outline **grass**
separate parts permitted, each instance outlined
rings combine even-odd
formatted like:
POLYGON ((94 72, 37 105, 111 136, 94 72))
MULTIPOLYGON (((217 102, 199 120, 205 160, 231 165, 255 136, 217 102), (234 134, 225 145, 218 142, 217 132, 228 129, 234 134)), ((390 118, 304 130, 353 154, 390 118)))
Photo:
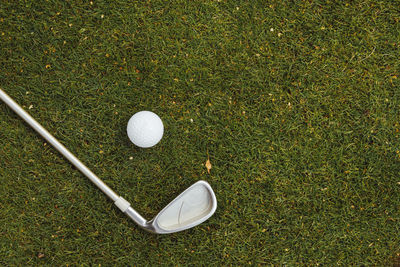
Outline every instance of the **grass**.
POLYGON ((199 179, 208 180, 216 192, 219 205, 216 214, 205 223, 188 231, 171 235, 152 235, 141 230, 119 212, 105 196, 4 105, 0 105, 0 265, 7 265, 248 265, 398 265, 400 261, 400 133, 400 32, 399 1, 170 1, 3 1, 0 7, 0 87, 6 91, 118 193, 128 199, 139 212, 149 219, 182 190, 199 179), (161 143, 150 149, 139 149, 129 142, 125 132, 126 123, 132 114, 141 110, 153 110, 163 119, 166 131, 161 143), (213 166, 209 175, 204 165, 208 157, 213 166))

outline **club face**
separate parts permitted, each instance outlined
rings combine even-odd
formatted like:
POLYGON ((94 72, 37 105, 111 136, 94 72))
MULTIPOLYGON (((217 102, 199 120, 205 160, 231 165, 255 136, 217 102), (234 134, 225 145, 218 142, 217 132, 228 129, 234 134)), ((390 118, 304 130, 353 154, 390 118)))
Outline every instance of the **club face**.
POLYGON ((199 181, 194 184, 184 191, 163 209, 150 223, 154 231, 158 233, 173 233, 191 228, 203 222, 213 215, 217 207, 217 203, 215 195, 210 185, 204 181, 199 181))

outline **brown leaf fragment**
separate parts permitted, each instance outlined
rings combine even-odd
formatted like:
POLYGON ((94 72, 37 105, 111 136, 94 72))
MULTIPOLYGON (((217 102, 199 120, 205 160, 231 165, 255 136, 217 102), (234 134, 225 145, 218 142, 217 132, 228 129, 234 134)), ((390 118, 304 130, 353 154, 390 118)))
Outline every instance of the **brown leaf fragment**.
POLYGON ((210 173, 210 171, 212 167, 211 163, 209 159, 208 158, 205 164, 206 169, 207 168, 208 173, 210 173))

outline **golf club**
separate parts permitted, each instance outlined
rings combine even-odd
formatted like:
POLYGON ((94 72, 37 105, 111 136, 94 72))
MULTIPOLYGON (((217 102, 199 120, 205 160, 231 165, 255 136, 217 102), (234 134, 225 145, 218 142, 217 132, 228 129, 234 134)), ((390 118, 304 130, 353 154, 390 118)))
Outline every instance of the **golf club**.
POLYGON ((127 200, 118 195, 90 170, 64 146, 44 128, 10 97, 0 88, 0 99, 5 102, 8 106, 24 120, 46 140, 75 166, 79 170, 112 200, 117 207, 130 218, 141 227, 150 232, 160 234, 164 234, 177 232, 191 228, 203 222, 213 215, 217 207, 217 201, 214 193, 210 185, 206 182, 201 180, 195 183, 185 190, 156 215, 152 220, 148 221, 142 217, 139 213, 132 208, 127 200))

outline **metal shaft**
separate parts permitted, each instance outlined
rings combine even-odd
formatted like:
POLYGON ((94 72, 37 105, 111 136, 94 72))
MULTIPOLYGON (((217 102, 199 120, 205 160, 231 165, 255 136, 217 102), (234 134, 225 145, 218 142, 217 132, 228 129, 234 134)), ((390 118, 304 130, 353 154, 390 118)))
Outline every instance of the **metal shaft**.
POLYGON ((25 111, 12 99, 0 88, 0 99, 4 101, 8 106, 24 120, 34 129, 46 140, 66 158, 79 170, 88 178, 114 202, 121 198, 99 178, 77 158, 64 146, 44 128, 32 117, 25 111))

